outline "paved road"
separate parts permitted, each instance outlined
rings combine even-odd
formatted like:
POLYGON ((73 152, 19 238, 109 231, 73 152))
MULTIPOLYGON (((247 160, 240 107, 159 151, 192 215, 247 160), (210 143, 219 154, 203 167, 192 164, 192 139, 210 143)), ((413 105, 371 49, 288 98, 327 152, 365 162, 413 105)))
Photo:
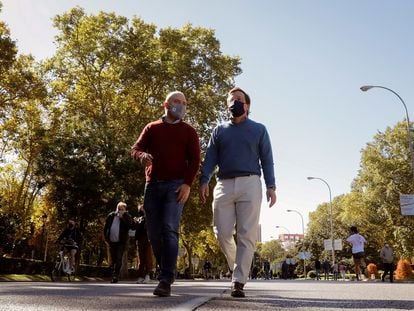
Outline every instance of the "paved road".
POLYGON ((198 310, 322 310, 414 310, 414 283, 406 283, 356 282, 310 281, 286 281, 280 280, 268 281, 256 280, 249 282, 246 286, 247 297, 243 299, 236 299, 229 296, 229 281, 177 281, 173 286, 173 295, 167 298, 153 297, 152 292, 156 284, 135 284, 131 282, 123 282, 116 284, 112 284, 100 282, 74 282, 68 283, 30 282, 0 282, 0 310, 10 311, 77 310, 198 310))

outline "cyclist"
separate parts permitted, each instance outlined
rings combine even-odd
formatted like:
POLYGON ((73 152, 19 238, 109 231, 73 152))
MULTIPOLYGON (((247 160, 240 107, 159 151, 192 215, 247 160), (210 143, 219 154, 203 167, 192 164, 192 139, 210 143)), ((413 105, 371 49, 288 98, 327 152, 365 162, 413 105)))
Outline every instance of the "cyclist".
POLYGON ((75 263, 75 257, 80 246, 82 241, 82 236, 79 230, 75 225, 75 221, 71 219, 68 221, 67 226, 64 230, 60 235, 56 242, 62 244, 61 251, 68 253, 70 253, 69 260, 70 267, 72 272, 74 271, 75 263))

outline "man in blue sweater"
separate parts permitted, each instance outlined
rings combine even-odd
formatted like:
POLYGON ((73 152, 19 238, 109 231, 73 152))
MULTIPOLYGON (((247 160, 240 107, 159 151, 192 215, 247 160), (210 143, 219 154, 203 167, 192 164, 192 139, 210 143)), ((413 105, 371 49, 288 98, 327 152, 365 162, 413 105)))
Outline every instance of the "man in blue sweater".
POLYGON ((230 120, 219 125, 212 132, 201 171, 200 184, 200 199, 204 204, 209 194, 209 188, 208 184, 214 172, 216 166, 218 165, 217 182, 213 195, 213 225, 216 236, 230 268, 233 272, 231 297, 245 297, 244 285, 247 281, 256 243, 262 196, 261 172, 263 171, 264 179, 267 188, 266 195, 270 207, 276 203, 276 189, 272 151, 269 135, 264 125, 253 121, 248 118, 250 106, 250 98, 247 93, 240 88, 236 87, 229 91, 227 101, 228 109, 232 116, 230 120), (235 232, 237 237, 237 244, 234 238, 235 232))

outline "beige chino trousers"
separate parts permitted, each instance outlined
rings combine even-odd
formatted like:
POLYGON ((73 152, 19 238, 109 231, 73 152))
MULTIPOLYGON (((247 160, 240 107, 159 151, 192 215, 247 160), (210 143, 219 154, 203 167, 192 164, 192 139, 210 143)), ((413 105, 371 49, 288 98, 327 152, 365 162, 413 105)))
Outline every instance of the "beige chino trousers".
POLYGON ((220 246, 227 260, 229 268, 233 270, 232 282, 239 282, 245 284, 248 278, 257 239, 257 233, 262 197, 262 184, 259 176, 255 175, 250 176, 236 177, 235 178, 219 180, 214 188, 213 211, 213 221, 214 231, 220 246), (237 244, 234 236, 236 232, 237 244))

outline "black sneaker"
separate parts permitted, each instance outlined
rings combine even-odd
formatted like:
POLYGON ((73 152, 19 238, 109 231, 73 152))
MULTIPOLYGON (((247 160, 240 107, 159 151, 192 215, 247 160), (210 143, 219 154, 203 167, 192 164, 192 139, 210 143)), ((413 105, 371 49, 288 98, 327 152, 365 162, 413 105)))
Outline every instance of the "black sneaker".
POLYGON ((118 283, 118 278, 117 277, 113 277, 110 283, 118 283))
POLYGON ((154 290, 153 294, 157 296, 164 297, 169 297, 171 294, 171 285, 163 281, 160 281, 158 285, 154 290))
POLYGON ((231 294, 232 297, 241 298, 245 297, 245 294, 243 290, 244 286, 244 284, 238 282, 234 282, 232 285, 232 289, 231 294))

